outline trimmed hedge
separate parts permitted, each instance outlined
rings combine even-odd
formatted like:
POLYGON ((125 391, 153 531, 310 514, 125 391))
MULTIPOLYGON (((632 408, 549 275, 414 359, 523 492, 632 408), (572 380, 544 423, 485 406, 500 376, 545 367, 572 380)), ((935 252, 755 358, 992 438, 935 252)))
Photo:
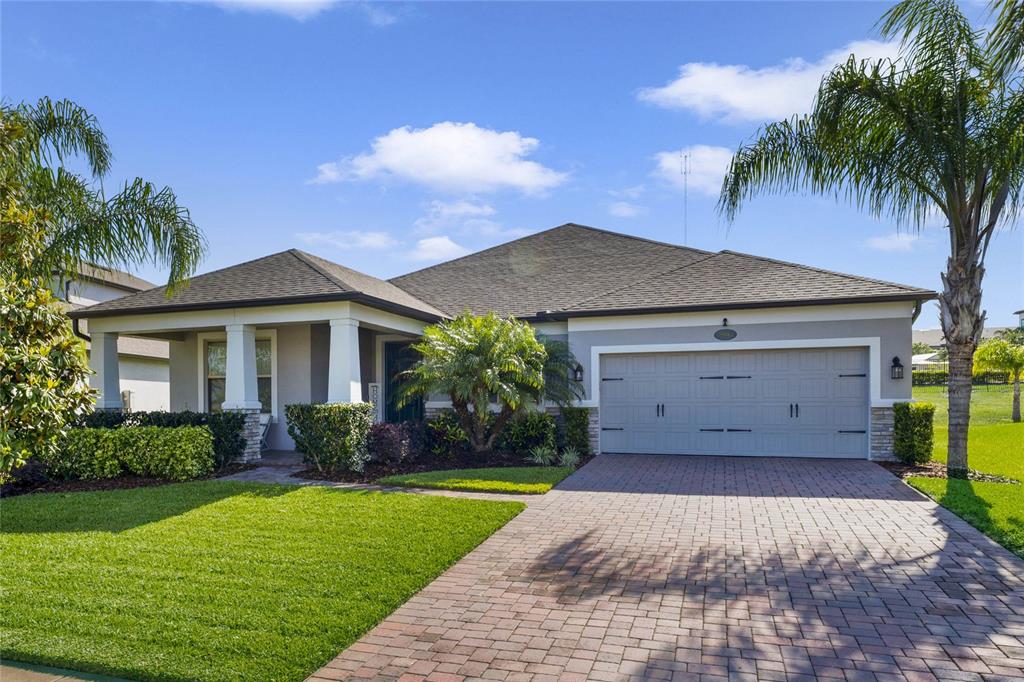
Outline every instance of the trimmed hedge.
POLYGON ((524 456, 537 447, 556 448, 557 425, 554 416, 545 412, 529 410, 519 413, 510 419, 497 437, 495 445, 496 450, 524 456))
POLYGON ((89 428, 109 428, 150 426, 161 427, 204 426, 208 427, 213 437, 214 459, 215 466, 219 469, 237 460, 243 455, 245 447, 244 429, 245 425, 245 414, 237 412, 218 412, 210 413, 187 411, 171 412, 159 411, 147 412, 95 411, 79 418, 78 425, 89 428))
POLYGON ((567 406, 561 408, 561 413, 564 424, 564 448, 573 448, 582 455, 590 455, 589 424, 589 409, 584 407, 571 407, 567 406))
POLYGON ((118 428, 73 428, 65 436, 59 454, 47 461, 49 472, 58 478, 90 480, 113 478, 127 474, 179 481, 191 479, 210 473, 214 469, 213 435, 207 426, 160 427, 154 426, 133 426, 118 428))
MULTIPOLYGON (((945 370, 914 370, 912 374, 912 386, 924 386, 947 385, 949 372, 945 370)), ((1009 382, 1009 372, 1003 371, 978 371, 973 373, 972 384, 978 385, 1005 384, 1009 382)))
POLYGON ((936 405, 922 402, 918 403, 901 402, 894 404, 894 439, 893 446, 894 454, 903 462, 909 464, 922 464, 931 460, 933 445, 933 419, 936 405))
POLYGON ((285 415, 288 422, 288 433, 295 442, 297 451, 303 453, 305 462, 314 466, 321 472, 332 472, 341 470, 362 471, 369 457, 368 438, 373 423, 374 407, 371 403, 332 403, 328 404, 294 404, 285 406, 285 415))

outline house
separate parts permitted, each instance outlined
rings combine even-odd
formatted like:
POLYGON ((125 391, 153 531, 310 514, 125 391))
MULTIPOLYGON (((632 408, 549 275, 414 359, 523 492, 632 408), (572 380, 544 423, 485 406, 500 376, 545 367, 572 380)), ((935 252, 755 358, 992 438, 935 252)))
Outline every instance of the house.
POLYGON ((1018 324, 1021 329, 1024 329, 1024 309, 1019 310, 1013 313, 1018 316, 1018 324))
MULTIPOLYGON (((938 351, 945 350, 945 340, 943 331, 940 329, 913 330, 913 343, 923 343, 938 351)), ((1006 327, 984 327, 982 332, 981 341, 989 340, 996 337, 998 333, 1007 329, 1006 327)))
POLYGON ((568 224, 385 281, 294 249, 195 277, 187 287, 168 299, 160 287, 73 311, 72 316, 89 322, 95 350, 92 361, 101 409, 120 409, 118 343, 124 336, 169 342, 171 410, 236 410, 273 415, 269 439, 273 448, 292 448, 282 413, 287 403, 371 401, 378 405, 378 419, 393 421, 429 414, 448 406, 442 398, 397 410, 394 398, 395 377, 411 360, 408 346, 428 324, 465 312, 508 314, 529 322, 541 333, 566 339, 579 361, 587 396, 578 404, 589 409, 592 444, 598 452, 679 453, 769 456, 886 458, 891 455, 893 402, 911 399, 910 372, 903 369, 911 355, 911 326, 933 291, 729 251, 709 252, 573 224, 568 224))
MULTIPOLYGON (((118 388, 124 408, 136 411, 166 410, 170 407, 168 342, 163 339, 125 336, 117 341, 119 376, 118 388)), ((66 306, 70 313, 98 303, 110 301, 155 287, 152 283, 119 270, 83 264, 78 270, 78 276, 71 280, 54 281, 51 286, 55 294, 66 306)), ((87 320, 81 319, 76 324, 76 332, 85 339, 88 355, 92 353, 87 320)))

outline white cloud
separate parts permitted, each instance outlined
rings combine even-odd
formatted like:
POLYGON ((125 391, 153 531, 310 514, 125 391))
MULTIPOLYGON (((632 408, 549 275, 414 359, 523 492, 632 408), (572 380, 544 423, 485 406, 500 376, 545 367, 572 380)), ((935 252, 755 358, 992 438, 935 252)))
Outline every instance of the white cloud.
POLYGON ((396 179, 409 181, 445 191, 461 193, 487 192, 505 188, 516 189, 528 194, 541 193, 564 182, 568 174, 553 170, 526 158, 538 148, 540 140, 524 136, 514 131, 501 132, 479 127, 473 123, 442 122, 425 129, 415 129, 408 126, 395 129, 373 140, 370 152, 319 165, 315 184, 348 180, 396 179))
POLYGON ((610 203, 608 210, 610 214, 617 217, 628 218, 635 217, 646 213, 647 208, 628 202, 620 201, 610 203))
POLYGON ((441 261, 453 259, 468 254, 469 250, 453 241, 448 236, 427 237, 418 241, 416 247, 406 255, 410 260, 421 261, 441 261))
POLYGON ((687 184, 691 191, 717 197, 720 193, 723 180, 734 152, 724 147, 701 145, 695 145, 676 151, 661 152, 655 155, 656 167, 652 174, 681 189, 687 184), (689 173, 684 180, 682 172, 682 158, 683 154, 689 154, 689 173))
POLYGON ((477 219, 493 215, 497 212, 492 206, 482 203, 477 203, 464 199, 451 202, 436 200, 431 202, 426 215, 416 220, 414 226, 418 232, 432 232, 451 227, 454 223, 472 219, 477 219))
POLYGON ((822 78, 833 67, 854 54, 859 59, 897 58, 899 44, 868 40, 852 42, 825 55, 817 61, 809 62, 799 58, 789 59, 778 65, 756 68, 745 65, 693 62, 681 65, 678 78, 661 87, 643 88, 638 94, 639 99, 665 108, 690 110, 705 118, 717 118, 732 122, 787 118, 793 115, 809 111, 822 78))
POLYGON ((386 232, 353 230, 350 231, 316 232, 298 233, 298 237, 307 244, 314 245, 326 245, 341 249, 382 249, 394 246, 399 243, 396 239, 386 232))
POLYGON ((630 199, 638 199, 646 190, 645 186, 641 184, 617 190, 608 190, 609 195, 615 198, 630 199))
POLYGON ((252 11, 281 14, 303 22, 335 7, 343 7, 362 14, 371 25, 381 27, 388 26, 398 21, 398 15, 384 8, 380 4, 360 1, 326 0, 192 0, 200 2, 209 2, 230 11, 252 11))
POLYGON ((867 246, 872 249, 885 252, 907 252, 911 251, 920 239, 919 235, 904 233, 893 233, 888 235, 872 237, 866 241, 867 246))

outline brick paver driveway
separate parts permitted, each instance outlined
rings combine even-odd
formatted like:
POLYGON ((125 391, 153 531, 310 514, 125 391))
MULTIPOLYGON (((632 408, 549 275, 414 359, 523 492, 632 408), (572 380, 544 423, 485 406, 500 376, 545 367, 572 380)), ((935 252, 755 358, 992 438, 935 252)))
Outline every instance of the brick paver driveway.
POLYGON ((681 679, 796 679, 814 676, 837 679, 972 679, 1024 676, 1024 563, 949 513, 919 495, 870 462, 651 456, 600 456, 529 508, 321 670, 312 679, 681 679))

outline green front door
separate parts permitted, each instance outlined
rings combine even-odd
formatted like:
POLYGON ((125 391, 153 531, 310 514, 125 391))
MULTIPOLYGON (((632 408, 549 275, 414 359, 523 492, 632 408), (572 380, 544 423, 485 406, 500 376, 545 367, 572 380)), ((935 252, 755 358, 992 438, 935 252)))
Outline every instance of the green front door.
POLYGON ((418 421, 423 419, 424 411, 423 399, 419 398, 399 409, 396 405, 401 378, 400 374, 410 368, 418 358, 417 353, 411 349, 409 342, 403 341, 384 342, 384 374, 386 382, 385 401, 385 421, 392 423, 410 421, 418 421))

